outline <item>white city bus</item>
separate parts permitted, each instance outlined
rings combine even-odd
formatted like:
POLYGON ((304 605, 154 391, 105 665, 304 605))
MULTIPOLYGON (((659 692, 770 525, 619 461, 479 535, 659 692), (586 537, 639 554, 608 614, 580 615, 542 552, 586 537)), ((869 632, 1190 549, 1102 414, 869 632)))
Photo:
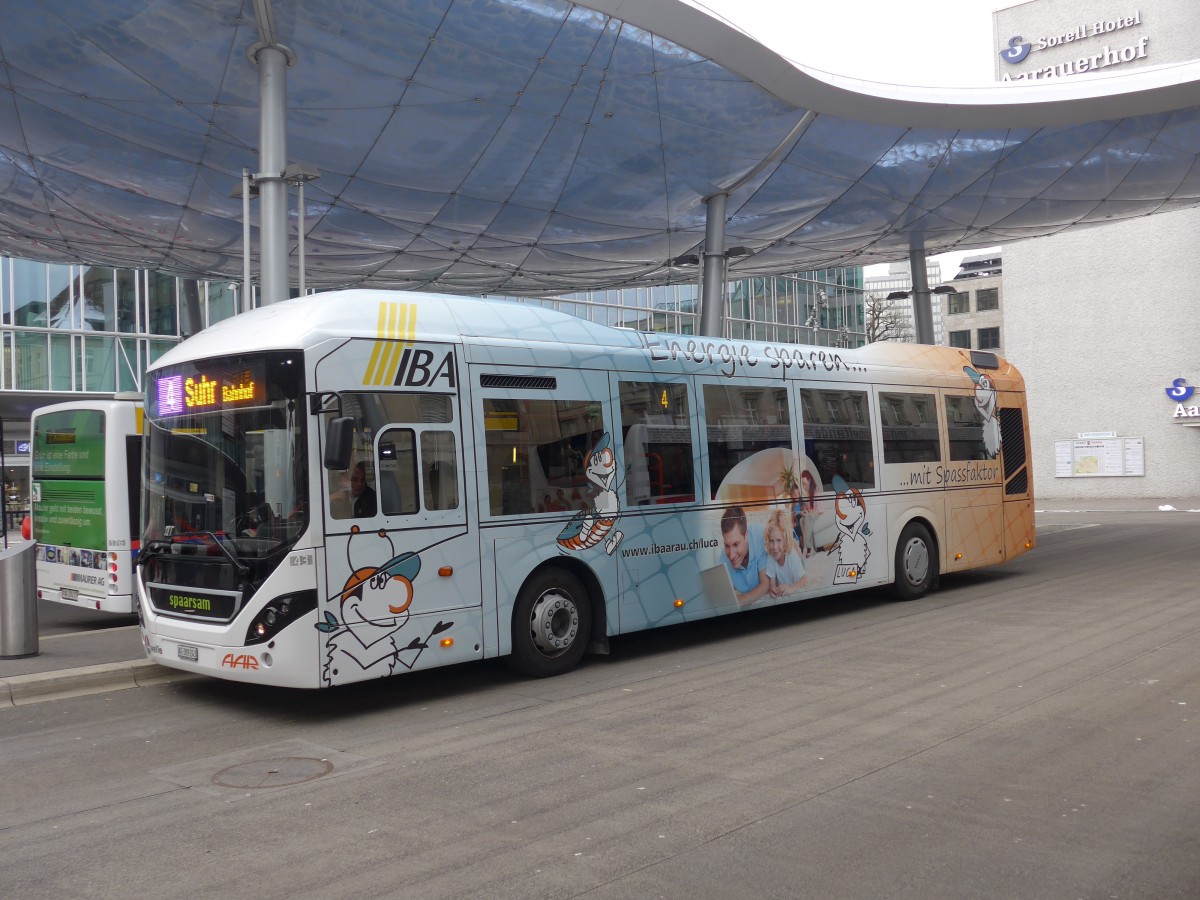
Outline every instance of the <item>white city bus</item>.
POLYGON ((616 634, 889 583, 902 600, 935 588, 940 574, 1005 562, 1035 545, 1023 378, 993 353, 906 344, 880 344, 849 350, 655 334, 605 327, 533 305, 421 294, 348 291, 286 301, 215 325, 163 355, 147 376, 144 530, 138 582, 143 639, 149 657, 164 665, 247 682, 314 688, 501 655, 521 671, 538 676, 564 672, 616 634))
POLYGON ((31 417, 32 536, 35 542, 37 594, 40 599, 115 613, 131 613, 135 610, 133 586, 139 539, 142 404, 140 399, 78 400, 41 407, 31 417))

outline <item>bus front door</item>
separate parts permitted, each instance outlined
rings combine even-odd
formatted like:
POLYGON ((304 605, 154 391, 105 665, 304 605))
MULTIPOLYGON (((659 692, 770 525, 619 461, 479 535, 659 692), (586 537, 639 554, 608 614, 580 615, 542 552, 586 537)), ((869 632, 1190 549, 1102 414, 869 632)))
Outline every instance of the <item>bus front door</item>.
POLYGON ((478 539, 470 530, 469 493, 464 490, 463 448, 457 362, 454 345, 380 340, 350 340, 317 362, 313 379, 324 404, 319 420, 320 451, 324 450, 328 425, 335 415, 353 419, 352 451, 348 469, 323 470, 322 500, 325 527, 324 594, 319 605, 317 627, 322 639, 322 683, 328 686, 483 657, 478 539))

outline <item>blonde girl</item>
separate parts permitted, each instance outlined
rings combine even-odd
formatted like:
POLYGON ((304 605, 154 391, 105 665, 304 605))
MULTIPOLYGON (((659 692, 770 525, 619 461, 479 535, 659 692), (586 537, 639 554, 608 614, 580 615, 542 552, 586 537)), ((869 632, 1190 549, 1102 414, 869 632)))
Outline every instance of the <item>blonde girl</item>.
POLYGON ((765 570, 770 582, 770 593, 774 596, 782 596, 798 592, 805 584, 805 574, 803 562, 795 542, 792 528, 787 517, 787 510, 778 507, 771 514, 764 531, 764 541, 767 552, 767 564, 765 570))

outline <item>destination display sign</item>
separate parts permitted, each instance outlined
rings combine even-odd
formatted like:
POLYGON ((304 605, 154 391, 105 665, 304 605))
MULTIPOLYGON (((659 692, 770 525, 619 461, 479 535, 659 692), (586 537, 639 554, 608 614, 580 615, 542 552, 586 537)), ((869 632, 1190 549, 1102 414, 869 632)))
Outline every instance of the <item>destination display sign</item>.
POLYGON ((226 368, 215 365, 197 367, 185 372, 158 375, 153 396, 157 403, 157 415, 163 417, 262 405, 266 404, 265 374, 263 362, 226 368))

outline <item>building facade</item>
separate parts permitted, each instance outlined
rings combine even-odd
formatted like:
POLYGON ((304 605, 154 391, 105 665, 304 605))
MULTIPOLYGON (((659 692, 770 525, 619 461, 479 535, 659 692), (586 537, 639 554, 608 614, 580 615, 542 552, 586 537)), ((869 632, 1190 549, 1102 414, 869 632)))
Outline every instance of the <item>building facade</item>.
POLYGON ((967 349, 990 350, 1004 355, 1003 298, 1003 259, 999 250, 965 257, 961 260, 959 270, 950 284, 957 292, 943 297, 946 333, 944 343, 949 346, 967 349))
POLYGON ((1194 0, 1031 0, 996 11, 993 15, 996 42, 995 72, 998 81, 1047 81, 1060 78, 1119 73, 1135 67, 1173 63, 1194 58, 1200 45, 1200 19, 1194 0))
MULTIPOLYGON (((885 298, 893 292, 910 292, 912 288, 910 264, 906 261, 890 264, 887 275, 873 275, 865 279, 866 292, 878 298, 885 298)), ((945 344, 944 295, 932 294, 930 298, 934 331, 934 344, 945 344)), ((908 325, 909 341, 914 333, 914 316, 912 298, 896 299, 890 309, 908 325)), ((926 282, 930 288, 943 284, 940 262, 927 260, 926 282)))
POLYGON ((0 421, 3 431, 3 482, 9 509, 28 508, 29 422, 33 409, 79 395, 110 396, 118 392, 141 391, 143 375, 150 364, 181 339, 233 314, 237 308, 237 287, 224 281, 205 282, 138 270, 85 265, 46 263, 0 257, 0 421))
MULTIPOLYGON (((1168 501, 1200 496, 1200 471, 1195 464, 1200 440, 1200 403, 1189 391, 1200 382, 1199 331, 1191 290, 1200 278, 1200 210, 1183 210, 1004 245, 1004 353, 1021 368, 1027 383, 1036 494, 1044 501, 1159 498, 1168 501)), ((1139 66, 1173 63, 1195 58, 1200 47, 1200 5, 1191 0, 1140 0, 1136 4, 1111 0, 1034 0, 994 13, 998 79, 1088 78, 1094 72, 1117 72, 1139 66)))
MULTIPOLYGON (((855 266, 769 277, 763 276, 730 280, 726 289, 726 335, 735 339, 846 347, 859 346, 865 342, 863 269, 855 266)), ((641 330, 693 334, 697 330, 700 289, 698 283, 653 287, 623 288, 582 293, 535 301, 600 323, 641 330)))

